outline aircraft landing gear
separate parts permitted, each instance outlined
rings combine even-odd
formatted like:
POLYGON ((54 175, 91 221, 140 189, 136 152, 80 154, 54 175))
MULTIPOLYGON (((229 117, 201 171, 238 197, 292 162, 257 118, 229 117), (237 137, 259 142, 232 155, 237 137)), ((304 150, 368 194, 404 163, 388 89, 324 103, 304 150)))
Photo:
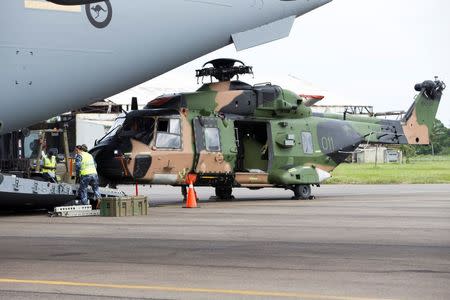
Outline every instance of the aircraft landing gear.
POLYGON ((293 187, 294 196, 293 199, 296 200, 306 200, 313 199, 313 196, 311 196, 311 186, 309 185, 296 185, 294 186, 293 187))
POLYGON ((234 199, 234 197, 232 194, 232 187, 230 186, 216 186, 215 188, 216 200, 219 201, 230 201, 234 199))

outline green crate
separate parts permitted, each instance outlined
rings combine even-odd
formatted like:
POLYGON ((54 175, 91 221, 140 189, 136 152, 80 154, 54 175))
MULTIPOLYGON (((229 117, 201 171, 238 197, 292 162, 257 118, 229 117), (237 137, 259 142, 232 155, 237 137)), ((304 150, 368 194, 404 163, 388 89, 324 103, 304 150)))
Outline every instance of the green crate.
POLYGON ((101 216, 118 217, 133 216, 132 199, 129 197, 108 197, 101 200, 100 208, 100 212, 101 216))
POLYGON ((100 207, 100 215, 103 216, 119 216, 118 203, 118 198, 116 197, 113 197, 109 198, 104 198, 101 200, 100 207))
POLYGON ((147 197, 143 196, 136 196, 132 198, 133 216, 139 216, 148 215, 148 202, 147 197))

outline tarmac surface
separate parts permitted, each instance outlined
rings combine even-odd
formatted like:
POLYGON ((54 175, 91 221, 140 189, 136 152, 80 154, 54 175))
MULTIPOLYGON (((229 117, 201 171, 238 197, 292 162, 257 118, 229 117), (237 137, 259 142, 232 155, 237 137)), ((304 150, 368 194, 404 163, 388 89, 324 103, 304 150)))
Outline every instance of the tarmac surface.
MULTIPOLYGON (((141 194, 150 194, 152 205, 149 216, 122 218, 90 217, 82 218, 49 218, 42 212, 0 215, 0 299, 284 299, 354 300, 362 299, 450 299, 450 185, 331 186, 313 189, 316 200, 304 201, 290 200, 292 192, 272 189, 235 191, 236 200, 232 202, 202 201, 199 209, 181 209, 179 189, 168 187, 141 187, 141 194)), ((198 188, 199 199, 208 199, 213 189, 198 188)))

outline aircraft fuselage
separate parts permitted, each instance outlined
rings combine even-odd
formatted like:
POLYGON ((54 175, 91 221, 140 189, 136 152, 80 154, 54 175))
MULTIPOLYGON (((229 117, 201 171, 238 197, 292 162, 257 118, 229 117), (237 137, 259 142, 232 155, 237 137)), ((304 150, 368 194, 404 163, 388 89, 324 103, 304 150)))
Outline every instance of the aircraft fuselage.
POLYGON ((102 1, 92 4, 63 6, 42 0, 4 0, 0 12, 0 87, 2 108, 0 114, 0 134, 20 129, 64 112, 82 107, 125 90, 155 77, 196 58, 232 43, 231 35, 293 16, 300 16, 332 0, 285 1, 279 0, 216 0, 206 1, 184 0, 118 0, 102 1))

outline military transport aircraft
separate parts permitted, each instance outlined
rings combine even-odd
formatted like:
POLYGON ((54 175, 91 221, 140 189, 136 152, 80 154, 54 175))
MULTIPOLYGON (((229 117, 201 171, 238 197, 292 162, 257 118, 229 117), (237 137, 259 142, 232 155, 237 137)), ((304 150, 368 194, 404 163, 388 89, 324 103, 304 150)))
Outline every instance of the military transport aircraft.
POLYGON ((205 1, 189 0, 2 0, 0 6, 0 102, 2 106, 0 112, 0 134, 21 129, 61 113, 88 105, 137 85, 196 58, 232 43, 240 50, 255 46, 287 36, 296 18, 327 3, 332 0, 211 0, 205 1))
POLYGON ((344 114, 326 114, 312 113, 308 99, 270 83, 252 86, 238 80, 230 81, 235 76, 252 73, 252 68, 238 61, 227 59, 218 59, 205 64, 204 68, 197 71, 197 78, 214 77, 219 81, 205 84, 195 92, 162 96, 149 102, 144 109, 133 111, 118 118, 115 126, 91 151, 95 157, 102 179, 111 183, 142 183, 186 186, 186 175, 193 173, 197 175, 196 186, 215 186, 217 198, 228 199, 232 197, 232 187, 242 187, 257 189, 267 187, 277 187, 294 190, 295 198, 306 199, 311 196, 311 185, 318 185, 331 176, 330 172, 343 162, 361 143, 404 144, 429 144, 429 137, 445 84, 440 81, 426 81, 414 87, 419 93, 402 121, 397 121, 344 114))

